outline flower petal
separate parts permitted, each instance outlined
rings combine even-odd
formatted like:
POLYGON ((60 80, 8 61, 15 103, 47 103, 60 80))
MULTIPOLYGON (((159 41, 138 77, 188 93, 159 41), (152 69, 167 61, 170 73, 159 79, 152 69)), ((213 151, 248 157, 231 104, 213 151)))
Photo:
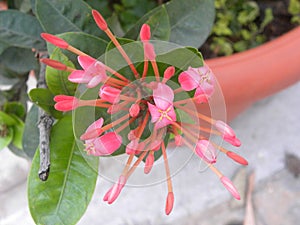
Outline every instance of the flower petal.
POLYGON ((94 64, 95 64, 96 60, 93 58, 89 56, 78 56, 78 61, 81 66, 84 70, 86 70, 94 64))
POLYGON ((159 120, 159 119, 161 115, 161 114, 158 110, 158 108, 154 105, 150 104, 152 103, 146 103, 148 104, 148 108, 151 115, 151 122, 154 123, 159 120))
POLYGON ((68 77, 68 80, 74 83, 88 83, 92 78, 92 76, 85 73, 85 71, 81 70, 77 70, 73 71, 68 77))
POLYGON ((114 132, 109 132, 100 137, 95 139, 93 143, 94 145, 95 150, 92 154, 96 156, 110 155, 111 154, 117 150, 121 145, 122 141, 122 137, 116 133, 114 132))
POLYGON ((162 83, 158 83, 157 86, 157 88, 153 90, 153 95, 154 101, 157 107, 162 110, 164 111, 168 109, 172 104, 173 106, 174 94, 174 93, 172 89, 167 85, 162 83))

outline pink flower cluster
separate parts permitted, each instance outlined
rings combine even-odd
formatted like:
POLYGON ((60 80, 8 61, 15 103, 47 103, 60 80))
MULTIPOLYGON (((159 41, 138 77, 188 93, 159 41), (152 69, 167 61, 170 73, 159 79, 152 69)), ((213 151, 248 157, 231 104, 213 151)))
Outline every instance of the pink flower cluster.
POLYGON ((212 142, 202 135, 202 132, 217 134, 225 141, 237 147, 241 144, 234 132, 227 124, 204 115, 185 106, 191 103, 195 104, 208 103, 214 92, 215 78, 209 67, 205 65, 197 68, 189 67, 184 72, 173 66, 167 67, 162 75, 159 71, 154 45, 150 43, 151 33, 150 26, 145 24, 141 27, 140 38, 144 48, 143 72, 139 73, 135 66, 118 41, 108 27, 104 19, 99 12, 93 10, 93 16, 100 29, 106 33, 126 61, 134 76, 135 80, 130 80, 112 68, 82 52, 58 37, 45 33, 41 34, 45 40, 61 48, 66 49, 78 55, 78 61, 82 68, 79 70, 68 67, 60 62, 49 59, 41 60, 46 64, 57 69, 70 72, 69 80, 75 83, 86 84, 86 88, 99 88, 99 98, 90 100, 82 100, 72 96, 59 95, 55 97, 55 108, 60 111, 68 111, 84 106, 89 106, 105 108, 108 115, 118 115, 119 111, 124 113, 109 123, 102 117, 93 122, 80 137, 85 144, 87 154, 98 156, 111 155, 125 145, 125 152, 128 156, 126 165, 117 182, 109 189, 104 198, 109 204, 113 203, 119 195, 130 176, 141 162, 145 161, 144 172, 149 173, 155 161, 154 152, 161 151, 165 163, 168 191, 165 211, 168 215, 173 209, 174 199, 165 141, 165 133, 173 133, 176 146, 185 145, 207 164, 212 171, 219 177, 221 182, 236 199, 240 199, 238 192, 230 180, 221 173, 214 165, 217 161, 218 152, 222 152, 240 164, 247 165, 247 161, 242 157, 212 142), (206 129, 194 123, 184 123, 177 117, 176 110, 182 110, 192 118, 196 118, 210 124, 212 128, 206 129), (176 79, 179 86, 175 91, 169 84, 177 71, 181 72, 176 79), (175 100, 177 95, 185 92, 193 93, 193 97, 187 97, 182 100, 175 100), (155 77, 149 83, 146 78, 149 78, 149 69, 150 63, 155 77), (145 129, 152 126, 151 134, 146 135, 145 129), (130 130, 126 136, 121 135, 125 128, 130 130), (138 126, 131 126, 134 122, 138 126), (108 77, 108 73, 113 74, 108 77))

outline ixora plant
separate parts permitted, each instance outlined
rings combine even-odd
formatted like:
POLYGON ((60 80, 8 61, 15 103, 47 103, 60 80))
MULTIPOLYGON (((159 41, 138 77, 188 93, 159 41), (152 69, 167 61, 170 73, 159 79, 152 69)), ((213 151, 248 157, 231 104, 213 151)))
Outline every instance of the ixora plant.
MULTIPOLYGON (((204 62, 201 55, 196 48, 181 46, 185 45, 198 47, 206 38, 212 25, 214 16, 213 1, 203 0, 173 1, 159 6, 148 13, 126 32, 123 38, 116 37, 110 27, 116 27, 114 23, 109 25, 100 13, 79 0, 62 2, 36 0, 34 9, 39 21, 21 14, 27 25, 34 22, 37 27, 32 33, 34 40, 23 38, 30 48, 34 47, 40 58, 41 65, 38 81, 38 88, 32 89, 28 95, 34 104, 27 115, 19 104, 12 105, 7 99, 0 113, 1 147, 7 146, 20 154, 34 155, 30 174, 28 180, 28 197, 31 214, 37 224, 75 224, 84 213, 93 193, 98 175, 99 157, 116 157, 122 154, 127 155, 124 167, 114 185, 108 190, 103 199, 110 204, 116 200, 134 172, 142 165, 145 174, 149 174, 158 160, 163 161, 165 169, 167 188, 165 211, 167 215, 171 213, 174 203, 174 198, 167 149, 170 140, 174 146, 185 146, 214 172, 225 187, 237 200, 241 197, 232 182, 215 167, 219 153, 223 153, 240 164, 247 165, 247 161, 237 154, 222 147, 220 143, 211 140, 210 136, 219 136, 221 141, 225 141, 238 148, 241 144, 234 132, 227 124, 218 118, 213 118, 213 108, 210 116, 203 114, 198 106, 208 104, 216 97, 217 81, 212 71, 204 62), (17 136, 17 129, 23 129, 25 114, 26 118, 23 139, 17 136), (50 57, 42 53, 45 49, 43 39, 48 43, 47 48, 50 57), (39 138, 37 142, 32 140, 37 131, 39 138), (39 130, 35 127, 38 122, 39 130)), ((18 18, 19 12, 7 10, 2 15, 18 18)), ((23 42, 17 38, 11 42, 23 42)))

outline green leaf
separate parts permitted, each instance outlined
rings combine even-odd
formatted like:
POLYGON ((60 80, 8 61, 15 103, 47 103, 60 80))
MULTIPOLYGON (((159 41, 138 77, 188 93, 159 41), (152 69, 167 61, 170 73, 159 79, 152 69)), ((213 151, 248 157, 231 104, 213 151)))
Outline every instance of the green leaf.
POLYGON ((169 19, 169 17, 166 9, 164 5, 162 5, 152 10, 142 17, 136 24, 136 25, 127 32, 124 37, 136 40, 138 38, 141 27, 144 23, 148 24, 151 28, 151 31, 152 39, 169 41, 171 29, 169 19))
MULTIPOLYGON (((74 95, 76 91, 77 87, 77 84, 70 82, 68 79, 70 72, 58 70, 48 66, 46 69, 46 82, 49 89, 54 95, 62 94, 67 95, 74 95)), ((56 60, 68 66, 69 67, 74 68, 74 66, 72 62, 63 54, 59 48, 56 48, 53 52, 51 56, 51 59, 56 60)))
POLYGON ((35 17, 13 10, 6 10, 4 11, 0 11, 0 54, 7 48, 11 46, 32 49, 32 48, 41 49, 41 50, 45 49, 45 42, 41 39, 40 34, 42 30, 39 23, 35 17))
POLYGON ((169 16, 171 29, 170 41, 184 46, 192 46, 197 48, 203 44, 209 35, 212 28, 214 21, 215 15, 214 0, 184 0, 186 1, 178 0, 174 0, 167 3, 166 8, 169 16))
MULTIPOLYGON (((210 33, 213 25, 215 15, 214 0, 173 0, 166 3, 165 7, 169 18, 170 28, 170 41, 184 46, 192 46, 197 48, 202 45, 210 33)), ((137 38, 139 34, 139 30, 143 23, 147 23, 147 20, 151 17, 156 17, 156 15, 165 5, 162 5, 152 10, 139 20, 136 24, 125 36, 125 37, 133 39, 137 38)), ((160 20, 156 20, 157 24, 160 20)))
POLYGON ((0 125, 3 124, 8 125, 6 126, 11 126, 16 124, 18 122, 13 117, 2 111, 0 111, 0 125))
MULTIPOLYGON (((58 36, 66 41, 71 45, 75 47, 89 55, 95 58, 99 57, 105 53, 106 47, 108 42, 102 39, 85 33, 77 32, 67 32, 69 33, 65 33, 58 35, 58 36)), ((77 55, 74 54, 64 50, 62 52, 79 68, 81 68, 77 62, 77 55)), ((48 45, 48 50, 51 55, 54 50, 56 48, 52 45, 48 45)))
POLYGON ((11 127, 4 126, 0 124, 0 150, 1 150, 8 146, 11 141, 12 141, 13 137, 13 128, 11 127))
POLYGON ((4 104, 4 110, 6 113, 11 115, 12 114, 16 115, 17 117, 22 118, 24 117, 26 112, 25 111, 25 107, 19 102, 6 102, 8 103, 4 104))
POLYGON ((51 133, 51 141, 50 145, 51 153, 51 165, 50 174, 48 180, 44 182, 38 179, 39 161, 39 151, 35 154, 28 180, 28 193, 29 207, 32 217, 36 224, 59 225, 71 225, 76 224, 84 213, 91 199, 96 183, 97 177, 98 161, 98 157, 89 157, 78 149, 72 130, 72 117, 68 116, 61 119, 58 123, 53 126, 51 133))
POLYGON ((50 91, 49 89, 39 88, 34 88, 36 89, 32 89, 29 93, 29 96, 32 102, 39 106, 45 111, 51 115, 56 118, 58 118, 62 117, 62 112, 55 110, 54 105, 55 104, 54 99, 53 101, 54 96, 50 91))
POLYGON ((22 143, 23 149, 23 150, 28 157, 32 159, 38 147, 39 143, 39 138, 38 119, 38 108, 36 105, 32 105, 32 106, 28 113, 27 114, 25 122, 24 133, 27 135, 23 135, 22 143))
POLYGON ((56 34, 68 32, 72 31, 75 32, 85 32, 97 36, 101 36, 106 37, 102 31, 98 27, 94 21, 93 17, 91 12, 92 8, 82 0, 63 0, 65 1, 57 0, 36 0, 36 13, 39 20, 41 24, 45 31, 49 33, 56 34))
POLYGON ((24 123, 21 119, 14 115, 12 115, 13 117, 17 122, 16 124, 12 126, 14 135, 13 134, 13 138, 11 144, 15 146, 16 148, 21 149, 22 149, 22 139, 24 131, 24 123))
POLYGON ((10 71, 14 72, 16 77, 29 72, 30 71, 39 68, 39 66, 37 58, 35 57, 35 53, 30 49, 21 48, 17 47, 8 47, 0 56, 0 67, 5 68, 10 71))

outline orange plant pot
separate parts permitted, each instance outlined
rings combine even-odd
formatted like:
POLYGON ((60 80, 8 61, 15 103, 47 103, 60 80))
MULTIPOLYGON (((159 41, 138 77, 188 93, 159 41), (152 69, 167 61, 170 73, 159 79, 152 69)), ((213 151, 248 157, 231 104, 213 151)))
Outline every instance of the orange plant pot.
POLYGON ((260 46, 246 51, 229 56, 206 60, 206 62, 210 67, 216 76, 221 87, 225 100, 227 114, 227 118, 229 121, 256 101, 273 94, 295 83, 300 80, 300 27, 298 27, 278 38, 260 46))

